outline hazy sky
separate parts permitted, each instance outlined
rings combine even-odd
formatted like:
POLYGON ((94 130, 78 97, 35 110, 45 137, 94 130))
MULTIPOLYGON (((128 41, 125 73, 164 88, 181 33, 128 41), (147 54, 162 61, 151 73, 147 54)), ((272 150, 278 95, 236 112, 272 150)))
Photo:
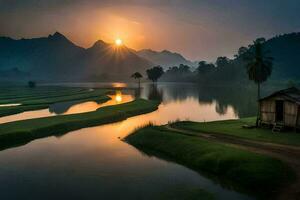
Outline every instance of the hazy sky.
POLYGON ((107 42, 112 42, 118 37, 122 38, 127 46, 135 49, 150 48, 156 50, 166 49, 178 52, 193 60, 214 60, 218 56, 232 56, 240 46, 248 44, 257 37, 271 37, 277 34, 300 31, 300 0, 50 0, 0 0, 0 35, 9 36, 15 38, 45 36, 56 31, 61 32, 78 45, 85 47, 89 47, 97 40, 101 39, 107 42))

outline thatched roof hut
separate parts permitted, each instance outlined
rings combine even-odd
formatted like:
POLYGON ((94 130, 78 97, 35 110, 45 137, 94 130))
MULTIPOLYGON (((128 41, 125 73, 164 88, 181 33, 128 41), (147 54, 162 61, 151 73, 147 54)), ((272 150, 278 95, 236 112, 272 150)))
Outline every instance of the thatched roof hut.
POLYGON ((291 127, 299 129, 300 127, 300 90, 294 87, 292 87, 287 89, 278 91, 264 98, 260 99, 260 119, 261 123, 268 124, 273 124, 279 123, 286 127, 291 127))

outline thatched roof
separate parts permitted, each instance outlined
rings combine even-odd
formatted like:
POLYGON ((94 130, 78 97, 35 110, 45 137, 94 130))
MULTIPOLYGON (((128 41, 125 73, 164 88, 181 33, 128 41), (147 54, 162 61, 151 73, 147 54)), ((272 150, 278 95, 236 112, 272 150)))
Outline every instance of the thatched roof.
POLYGON ((270 95, 261 99, 260 100, 260 101, 271 98, 272 97, 279 96, 286 100, 294 102, 298 104, 300 104, 300 90, 295 87, 293 87, 286 89, 277 91, 270 95))

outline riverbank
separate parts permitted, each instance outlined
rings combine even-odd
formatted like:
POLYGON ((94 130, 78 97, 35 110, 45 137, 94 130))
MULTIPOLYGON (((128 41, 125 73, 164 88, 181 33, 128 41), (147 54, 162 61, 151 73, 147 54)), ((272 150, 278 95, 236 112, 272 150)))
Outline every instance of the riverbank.
POLYGON ((155 110, 158 108, 159 102, 155 101, 151 101, 142 99, 138 99, 131 102, 113 106, 104 107, 92 112, 82 113, 79 114, 63 115, 52 117, 40 118, 14 122, 3 124, 0 127, 0 143, 3 147, 10 146, 14 144, 14 143, 27 142, 35 139, 53 135, 59 135, 67 133, 67 132, 83 128, 115 122, 123 120, 129 117, 150 112, 155 110))
POLYGON ((254 116, 249 118, 244 118, 236 120, 230 120, 207 122, 193 122, 187 121, 172 123, 172 127, 180 129, 188 130, 200 133, 215 134, 220 134, 256 141, 266 142, 279 144, 286 145, 300 146, 300 134, 292 131, 289 131, 277 133, 272 133, 271 129, 263 128, 250 128, 252 129, 243 128, 243 125, 254 125, 256 119, 254 116))
POLYGON ((54 87, 53 87, 44 86, 36 88, 27 88, 17 87, 8 89, 1 94, 0 101, 0 105, 11 104, 21 104, 17 106, 0 107, 0 117, 16 114, 23 112, 48 108, 52 104, 62 102, 73 101, 77 101, 78 103, 86 101, 95 101, 99 103, 102 103, 110 99, 106 94, 111 90, 101 89, 96 89, 92 90, 81 88, 54 87))
POLYGON ((198 138, 172 131, 163 126, 158 127, 154 126, 150 126, 139 130, 125 138, 127 142, 143 152, 152 155, 176 162, 184 165, 202 173, 206 173, 229 188, 233 187, 237 190, 249 193, 253 193, 257 196, 262 197, 270 197, 278 194, 281 189, 290 183, 293 179, 293 173, 289 167, 283 162, 277 159, 272 158, 269 156, 259 154, 242 149, 236 148, 229 144, 221 143, 207 140, 204 138, 198 138))

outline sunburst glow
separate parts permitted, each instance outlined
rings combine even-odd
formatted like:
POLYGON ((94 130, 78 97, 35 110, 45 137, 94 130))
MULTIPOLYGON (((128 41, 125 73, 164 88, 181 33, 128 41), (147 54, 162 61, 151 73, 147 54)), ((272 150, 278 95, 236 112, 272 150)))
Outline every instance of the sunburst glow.
POLYGON ((119 38, 115 40, 115 43, 117 46, 121 46, 123 43, 123 41, 119 38))

